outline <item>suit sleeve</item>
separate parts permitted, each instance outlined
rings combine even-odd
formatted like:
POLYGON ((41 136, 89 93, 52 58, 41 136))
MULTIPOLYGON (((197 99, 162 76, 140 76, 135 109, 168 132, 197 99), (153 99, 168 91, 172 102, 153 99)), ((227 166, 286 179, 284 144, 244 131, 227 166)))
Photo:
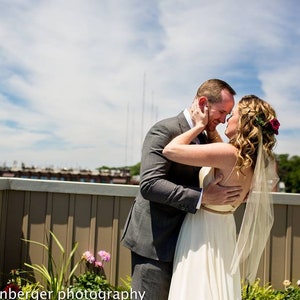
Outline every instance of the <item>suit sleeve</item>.
POLYGON ((162 122, 153 127, 148 133, 145 139, 142 152, 141 173, 140 191, 144 199, 155 202, 171 206, 184 211, 192 213, 196 213, 196 207, 200 197, 201 190, 199 187, 199 168, 192 167, 179 164, 169 161, 162 153, 163 148, 167 145, 172 138, 181 133, 178 125, 173 127, 169 122, 167 123, 162 122))

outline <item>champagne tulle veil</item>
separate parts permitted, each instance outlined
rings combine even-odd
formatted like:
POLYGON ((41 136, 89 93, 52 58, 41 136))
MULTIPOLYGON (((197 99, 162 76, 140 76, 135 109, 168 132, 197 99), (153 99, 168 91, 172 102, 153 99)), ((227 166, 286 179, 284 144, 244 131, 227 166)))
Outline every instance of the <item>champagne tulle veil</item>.
POLYGON ((244 277, 247 282, 251 283, 256 280, 256 275, 262 253, 265 247, 274 221, 272 198, 271 192, 279 179, 276 170, 275 160, 267 158, 263 150, 262 137, 260 139, 256 164, 253 175, 251 188, 246 202, 246 206, 241 227, 236 246, 231 266, 231 272, 235 273, 239 267, 240 263, 243 263, 243 269, 244 277))

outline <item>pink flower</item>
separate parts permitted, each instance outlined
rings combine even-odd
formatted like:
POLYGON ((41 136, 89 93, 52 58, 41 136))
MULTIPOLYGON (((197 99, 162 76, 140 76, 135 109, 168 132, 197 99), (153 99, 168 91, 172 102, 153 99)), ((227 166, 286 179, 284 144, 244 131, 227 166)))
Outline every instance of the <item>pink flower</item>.
POLYGON ((95 261, 95 263, 94 264, 96 268, 102 268, 103 266, 102 262, 100 261, 95 261))
POLYGON ((110 261, 110 253, 107 252, 103 250, 102 250, 97 253, 101 258, 101 260, 106 262, 110 261))
POLYGON ((83 253, 82 258, 83 259, 92 264, 95 262, 95 258, 91 253, 90 251, 87 251, 83 253))

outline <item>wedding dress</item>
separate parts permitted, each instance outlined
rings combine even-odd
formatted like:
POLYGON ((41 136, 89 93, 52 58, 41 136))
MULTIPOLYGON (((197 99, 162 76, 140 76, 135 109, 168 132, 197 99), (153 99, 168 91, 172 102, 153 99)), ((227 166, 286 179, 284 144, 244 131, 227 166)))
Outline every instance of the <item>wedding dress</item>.
MULTIPOLYGON (((234 300, 241 299, 241 280, 239 266, 243 262, 243 280, 250 283, 254 282, 260 259, 270 233, 274 220, 272 197, 271 193, 279 180, 276 170, 276 161, 267 156, 263 149, 262 136, 260 136, 257 159, 248 196, 238 239, 236 241, 236 227, 233 213, 237 206, 234 208, 230 205, 211 205, 202 207, 194 214, 187 214, 182 225, 177 244, 174 258, 173 273, 168 300, 234 300)), ((200 172, 200 186, 204 187, 214 179, 214 168, 203 167, 200 172)))
MULTIPOLYGON (((238 239, 236 241, 236 227, 233 213, 237 206, 234 208, 230 205, 211 205, 202 207, 194 214, 187 214, 185 218, 179 235, 174 258, 173 273, 168 300, 232 300, 241 299, 241 280, 239 266, 243 262, 243 280, 250 283, 254 282, 260 259, 274 221, 274 217, 271 192, 279 180, 276 170, 276 160, 267 159, 263 151, 262 142, 259 143, 258 156, 253 176, 250 190, 248 194, 244 213, 238 239)), ((214 168, 205 167, 200 170, 200 184, 203 188, 214 179, 214 168)))
MULTIPOLYGON (((230 205, 208 205, 210 206, 200 208, 195 214, 187 214, 184 220, 179 236, 175 252, 173 272, 169 295, 169 300, 234 300, 241 299, 241 282, 240 273, 238 267, 232 275, 231 266, 236 244, 236 227, 233 214, 234 208, 230 205)), ((200 180, 201 186, 205 186, 214 179, 214 168, 203 167, 200 172, 200 180)))

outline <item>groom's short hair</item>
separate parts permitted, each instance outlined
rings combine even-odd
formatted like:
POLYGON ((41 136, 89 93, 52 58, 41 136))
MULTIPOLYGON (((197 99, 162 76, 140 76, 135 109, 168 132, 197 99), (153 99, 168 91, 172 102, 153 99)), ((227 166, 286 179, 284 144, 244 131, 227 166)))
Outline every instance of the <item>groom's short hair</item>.
POLYGON ((201 84, 197 91, 196 98, 198 98, 202 96, 206 97, 210 103, 217 103, 222 101, 222 97, 221 92, 225 89, 229 91, 233 96, 237 94, 236 93, 235 91, 229 84, 222 80, 218 79, 210 79, 201 84))

